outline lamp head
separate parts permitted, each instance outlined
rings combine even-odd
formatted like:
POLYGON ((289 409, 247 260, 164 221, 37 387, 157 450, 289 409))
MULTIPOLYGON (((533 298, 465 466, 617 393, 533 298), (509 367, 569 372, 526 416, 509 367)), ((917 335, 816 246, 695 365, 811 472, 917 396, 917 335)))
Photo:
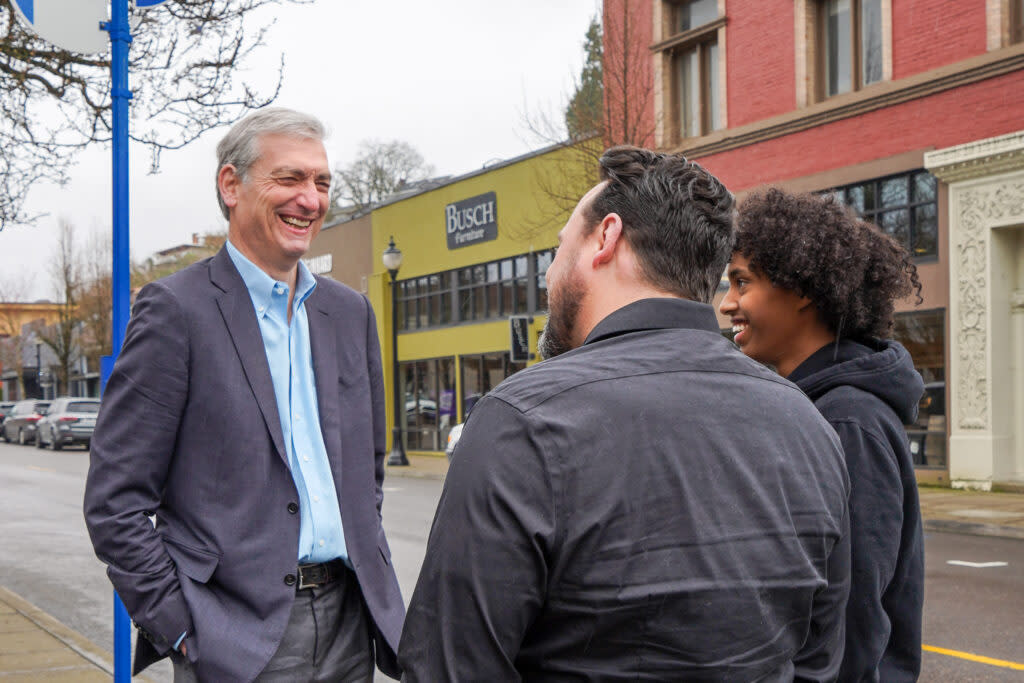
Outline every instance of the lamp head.
POLYGON ((400 268, 402 261, 402 252, 396 246, 392 235, 389 239, 389 243, 382 255, 382 260, 385 267, 393 277, 400 268))

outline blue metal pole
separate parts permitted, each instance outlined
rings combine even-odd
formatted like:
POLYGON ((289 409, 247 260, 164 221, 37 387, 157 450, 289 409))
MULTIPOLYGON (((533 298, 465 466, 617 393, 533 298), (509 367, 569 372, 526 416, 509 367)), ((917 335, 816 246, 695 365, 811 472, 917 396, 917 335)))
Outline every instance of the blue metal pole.
MULTIPOLYGON (((105 27, 111 38, 111 70, 113 177, 112 300, 112 356, 105 360, 101 383, 105 387, 110 371, 123 343, 129 316, 130 292, 129 247, 129 167, 128 144, 129 104, 132 94, 128 86, 128 52, 132 40, 128 18, 128 0, 111 0, 111 20, 105 27)), ((115 591, 114 596, 114 683, 131 683, 131 625, 129 616, 120 598, 115 591)))
POLYGON ((129 167, 128 144, 129 104, 132 94, 128 87, 128 54, 131 38, 128 17, 128 0, 112 0, 112 19, 109 25, 112 44, 111 76, 112 80, 113 132, 113 257, 112 284, 113 305, 112 318, 112 347, 115 357, 119 352, 123 342, 129 314, 130 279, 129 266, 129 167))

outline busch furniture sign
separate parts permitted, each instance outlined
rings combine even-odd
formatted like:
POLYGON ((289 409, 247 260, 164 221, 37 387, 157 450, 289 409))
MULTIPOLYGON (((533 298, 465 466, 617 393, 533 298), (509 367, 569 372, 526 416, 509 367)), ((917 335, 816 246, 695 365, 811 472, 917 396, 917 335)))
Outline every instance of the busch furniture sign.
POLYGON ((447 239, 447 245, 450 250, 496 239, 497 235, 496 204, 496 192, 490 192, 450 204, 445 207, 445 219, 447 239))

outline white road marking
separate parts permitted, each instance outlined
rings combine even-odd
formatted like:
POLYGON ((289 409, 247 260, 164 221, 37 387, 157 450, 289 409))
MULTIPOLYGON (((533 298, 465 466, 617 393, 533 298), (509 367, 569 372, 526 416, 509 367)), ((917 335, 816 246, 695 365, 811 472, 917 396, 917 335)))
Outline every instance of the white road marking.
POLYGON ((28 469, 41 472, 53 473, 57 471, 55 469, 35 466, 34 466, 27 466, 27 470, 28 469))
POLYGON ((1007 562, 1000 561, 988 562, 973 562, 958 560, 950 560, 946 563, 950 565, 969 567, 972 568, 987 568, 1008 566, 1007 562))

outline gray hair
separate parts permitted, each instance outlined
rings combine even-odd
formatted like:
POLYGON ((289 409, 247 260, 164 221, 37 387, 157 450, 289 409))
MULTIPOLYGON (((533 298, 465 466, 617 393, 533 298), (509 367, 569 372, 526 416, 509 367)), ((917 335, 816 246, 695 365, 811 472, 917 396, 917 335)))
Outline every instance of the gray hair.
MULTIPOLYGON (((255 111, 234 124, 217 146, 218 167, 217 176, 225 165, 233 165, 240 180, 246 181, 251 167, 260 157, 259 141, 262 136, 275 134, 323 141, 326 135, 326 129, 319 119, 311 115, 281 107, 271 107, 255 111)), ((229 219, 229 211, 220 194, 218 181, 217 188, 217 199, 224 217, 229 219)))

